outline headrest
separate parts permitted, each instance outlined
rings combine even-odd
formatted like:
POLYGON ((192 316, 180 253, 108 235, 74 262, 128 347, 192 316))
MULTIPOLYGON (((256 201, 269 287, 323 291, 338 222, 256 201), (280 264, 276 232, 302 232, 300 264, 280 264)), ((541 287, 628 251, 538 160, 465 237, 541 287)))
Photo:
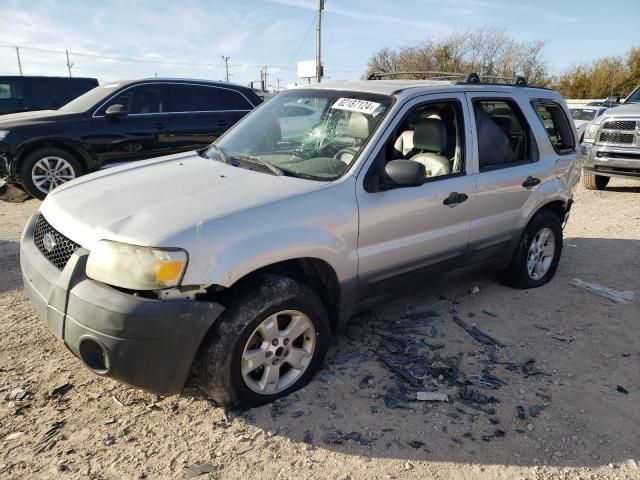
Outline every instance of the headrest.
POLYGON ((370 130, 369 127, 369 122, 367 118, 364 114, 356 112, 352 112, 345 128, 341 135, 344 136, 357 139, 365 139, 369 137, 370 130))
POLYGON ((423 119, 416 125, 413 138, 414 149, 422 150, 439 153, 446 149, 447 135, 446 129, 444 124, 440 119, 431 117, 429 118, 423 119))

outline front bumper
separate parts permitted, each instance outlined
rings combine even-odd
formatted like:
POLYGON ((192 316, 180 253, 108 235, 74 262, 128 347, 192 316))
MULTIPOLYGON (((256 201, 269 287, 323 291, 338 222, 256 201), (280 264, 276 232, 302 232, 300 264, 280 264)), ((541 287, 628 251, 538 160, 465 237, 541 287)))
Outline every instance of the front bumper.
POLYGON ((583 163, 583 168, 599 175, 614 177, 632 177, 636 178, 640 177, 640 148, 636 147, 614 147, 595 144, 596 145, 582 143, 581 147, 583 163))
POLYGON ((59 339, 94 372, 146 390, 166 395, 179 393, 183 387, 200 344, 206 333, 224 309, 219 303, 187 300, 162 301, 133 296, 92 280, 84 274, 89 251, 79 248, 61 272, 43 256, 34 243, 33 236, 36 214, 29 221, 21 239, 20 260, 24 285, 29 297, 54 334, 59 339))

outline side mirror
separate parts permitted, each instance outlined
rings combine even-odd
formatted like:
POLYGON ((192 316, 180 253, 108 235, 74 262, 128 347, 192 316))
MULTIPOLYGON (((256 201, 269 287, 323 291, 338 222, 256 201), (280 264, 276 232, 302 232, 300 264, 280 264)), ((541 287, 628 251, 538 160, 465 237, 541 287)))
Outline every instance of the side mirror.
POLYGON ((119 104, 113 104, 107 108, 105 112, 105 116, 114 118, 118 118, 126 116, 128 112, 123 105, 119 104))
POLYGON ((387 188, 419 186, 423 184, 426 176, 425 166, 423 164, 409 160, 400 159, 389 161, 385 167, 385 177, 382 182, 387 188))

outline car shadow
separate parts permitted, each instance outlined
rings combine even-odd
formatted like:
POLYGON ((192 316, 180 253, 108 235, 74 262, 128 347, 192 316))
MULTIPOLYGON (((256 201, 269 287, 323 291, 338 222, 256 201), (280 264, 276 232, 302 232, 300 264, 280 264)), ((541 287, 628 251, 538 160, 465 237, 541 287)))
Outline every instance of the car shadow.
POLYGON ((306 387, 269 405, 234 413, 248 423, 300 443, 345 454, 377 458, 499 465, 548 465, 586 467, 620 463, 635 456, 640 426, 640 350, 639 307, 640 240, 567 238, 557 275, 548 285, 533 290, 513 290, 498 283, 493 273, 484 272, 439 281, 353 318, 348 331, 335 338, 322 369, 306 387), (573 277, 636 293, 635 304, 622 305, 571 286, 573 277), (504 346, 478 341, 454 321, 454 317, 490 336, 504 346), (416 401, 416 391, 447 393, 448 401, 416 401), (614 251, 616 262, 610 262, 614 251))
POLYGON ((640 186, 606 186, 605 191, 617 192, 624 193, 640 193, 640 186))

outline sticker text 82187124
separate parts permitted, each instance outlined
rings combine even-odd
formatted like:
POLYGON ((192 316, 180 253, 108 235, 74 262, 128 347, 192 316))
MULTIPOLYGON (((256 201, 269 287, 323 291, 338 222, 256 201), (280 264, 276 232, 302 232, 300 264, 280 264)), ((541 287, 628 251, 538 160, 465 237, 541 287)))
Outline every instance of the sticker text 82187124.
POLYGON ((357 99, 345 98, 344 97, 338 99, 332 106, 331 108, 340 110, 344 110, 353 112, 357 112, 365 114, 372 114, 380 105, 380 103, 357 99))

